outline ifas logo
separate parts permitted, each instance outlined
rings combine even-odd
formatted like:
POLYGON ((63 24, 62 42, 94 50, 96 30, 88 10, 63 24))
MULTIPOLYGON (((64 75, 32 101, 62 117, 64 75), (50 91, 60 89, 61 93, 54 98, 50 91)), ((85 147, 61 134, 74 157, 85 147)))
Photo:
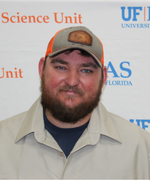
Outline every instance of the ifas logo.
POLYGON ((124 28, 150 28, 150 22, 149 24, 150 18, 150 8, 149 6, 145 7, 140 6, 138 7, 134 7, 130 6, 126 7, 122 6, 121 9, 121 16, 123 21, 127 23, 121 23, 121 27, 124 28))
POLYGON ((107 74, 108 74, 106 83, 105 83, 106 85, 117 86, 131 86, 133 85, 131 81, 130 80, 131 74, 132 76, 132 72, 130 68, 130 62, 126 61, 121 62, 118 66, 112 65, 114 64, 110 61, 109 60, 107 67, 107 74))

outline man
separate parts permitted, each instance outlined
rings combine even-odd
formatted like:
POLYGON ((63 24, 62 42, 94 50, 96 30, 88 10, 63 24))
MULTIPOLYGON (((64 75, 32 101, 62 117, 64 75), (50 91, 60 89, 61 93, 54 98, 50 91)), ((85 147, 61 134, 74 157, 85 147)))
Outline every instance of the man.
POLYGON ((102 88, 106 81, 107 75, 107 70, 104 64, 103 46, 99 39, 86 27, 71 27, 58 31, 49 43, 45 57, 40 59, 39 66, 39 72, 41 79, 41 96, 28 111, 8 119, 0 123, 0 138, 1 148, 0 155, 0 178, 23 179, 150 179, 150 134, 141 128, 117 116, 108 112, 105 108, 99 101, 102 88))

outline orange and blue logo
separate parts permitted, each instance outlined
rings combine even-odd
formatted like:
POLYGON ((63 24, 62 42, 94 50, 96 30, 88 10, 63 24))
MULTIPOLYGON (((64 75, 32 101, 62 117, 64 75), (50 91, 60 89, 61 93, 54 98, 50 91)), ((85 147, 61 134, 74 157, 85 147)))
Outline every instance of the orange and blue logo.
POLYGON ((137 7, 131 6, 126 6, 128 7, 122 6, 121 9, 121 15, 122 19, 124 22, 125 23, 121 23, 121 27, 124 28, 150 28, 150 22, 149 24, 150 18, 150 7, 148 6, 143 6, 145 7, 139 6, 135 6, 137 7))

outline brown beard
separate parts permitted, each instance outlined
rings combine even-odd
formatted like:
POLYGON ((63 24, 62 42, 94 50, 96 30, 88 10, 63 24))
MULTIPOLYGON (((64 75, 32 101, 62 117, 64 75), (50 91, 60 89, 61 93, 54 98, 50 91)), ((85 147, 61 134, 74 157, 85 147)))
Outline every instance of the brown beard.
MULTIPOLYGON (((97 106, 100 99, 101 92, 102 88, 102 79, 99 86, 99 88, 96 94, 89 96, 89 98, 85 101, 84 101, 77 106, 73 108, 68 107, 67 105, 55 96, 51 94, 48 90, 45 85, 45 79, 44 72, 42 73, 41 84, 41 90, 42 94, 41 99, 41 103, 44 109, 49 111, 50 114, 56 119, 62 122, 75 124, 77 122, 81 119, 85 117, 90 113, 91 113, 96 106, 97 106)), ((71 87, 68 85, 64 85, 66 86, 60 87, 58 93, 62 91, 67 91, 70 89, 75 92, 79 94, 80 96, 84 96, 84 92, 83 92, 77 87, 71 87)))

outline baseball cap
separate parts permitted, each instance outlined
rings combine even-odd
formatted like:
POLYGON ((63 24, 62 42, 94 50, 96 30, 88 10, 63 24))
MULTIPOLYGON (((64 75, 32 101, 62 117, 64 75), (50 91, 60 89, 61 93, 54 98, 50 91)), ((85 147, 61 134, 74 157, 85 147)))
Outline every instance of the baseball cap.
POLYGON ((50 41, 47 47, 47 52, 46 50, 45 59, 47 56, 52 57, 53 57, 67 50, 76 49, 83 50, 90 54, 98 65, 101 67, 104 65, 104 57, 103 46, 100 40, 87 28, 83 26, 73 26, 75 27, 71 27, 63 29, 57 32, 50 41))

